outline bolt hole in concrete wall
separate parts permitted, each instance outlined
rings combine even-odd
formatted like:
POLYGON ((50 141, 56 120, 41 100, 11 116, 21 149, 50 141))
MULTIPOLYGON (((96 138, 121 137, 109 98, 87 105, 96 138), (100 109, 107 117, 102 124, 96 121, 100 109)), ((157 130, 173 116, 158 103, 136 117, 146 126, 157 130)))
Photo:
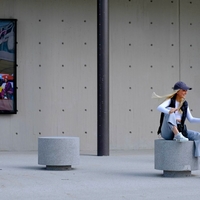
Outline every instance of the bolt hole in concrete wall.
MULTIPOLYGON (((0 150, 37 150, 37 139, 41 136, 80 136, 80 151, 95 151, 97 142, 97 16, 97 2, 93 0, 44 0, 40 1, 14 0, 1 0, 0 17, 5 18, 18 18, 17 53, 17 62, 18 111, 17 115, 0 116, 1 133, 0 150)), ((156 137, 159 115, 155 107, 161 102, 151 100, 151 93, 154 91, 160 94, 170 92, 173 84, 179 78, 186 81, 195 89, 188 95, 194 115, 200 113, 198 109, 199 90, 197 86, 199 82, 198 76, 200 68, 198 67, 199 59, 199 18, 198 14, 199 4, 198 0, 189 1, 185 0, 110 0, 110 108, 110 149, 148 149, 153 148, 153 142, 156 137)))

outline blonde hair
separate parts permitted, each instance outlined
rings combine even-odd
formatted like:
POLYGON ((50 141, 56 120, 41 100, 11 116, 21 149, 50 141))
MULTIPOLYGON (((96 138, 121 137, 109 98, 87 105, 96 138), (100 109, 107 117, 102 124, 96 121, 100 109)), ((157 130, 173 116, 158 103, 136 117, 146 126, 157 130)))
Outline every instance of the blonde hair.
MULTIPOLYGON (((171 99, 180 89, 176 90, 174 90, 173 93, 168 94, 166 95, 160 96, 158 95, 154 92, 152 93, 152 97, 150 98, 159 99, 164 99, 164 101, 168 99, 171 99)), ((181 114, 182 112, 181 108, 185 100, 186 99, 182 98, 180 104, 179 102, 178 110, 181 114)))
POLYGON ((151 98, 153 98, 156 99, 154 98, 159 99, 164 99, 165 97, 165 100, 168 99, 172 98, 179 90, 178 88, 178 90, 174 90, 173 93, 167 94, 162 96, 158 95, 154 92, 152 94, 151 98))

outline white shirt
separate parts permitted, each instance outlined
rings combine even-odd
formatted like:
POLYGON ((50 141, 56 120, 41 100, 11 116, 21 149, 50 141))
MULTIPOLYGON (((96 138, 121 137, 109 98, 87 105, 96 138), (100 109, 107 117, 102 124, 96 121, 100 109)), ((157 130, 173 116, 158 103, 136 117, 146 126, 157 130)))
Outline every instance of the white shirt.
MULTIPOLYGON (((168 99, 165 101, 157 107, 157 110, 166 114, 170 114, 169 113, 170 108, 168 107, 171 101, 171 99, 168 99)), ((200 118, 197 118, 193 117, 190 111, 189 107, 188 105, 187 111, 187 115, 186 117, 188 121, 192 123, 196 123, 200 122, 200 118)), ((181 120, 182 114, 178 111, 175 112, 176 119, 181 120)), ((179 103, 177 100, 175 103, 175 108, 178 108, 179 104, 179 103)))

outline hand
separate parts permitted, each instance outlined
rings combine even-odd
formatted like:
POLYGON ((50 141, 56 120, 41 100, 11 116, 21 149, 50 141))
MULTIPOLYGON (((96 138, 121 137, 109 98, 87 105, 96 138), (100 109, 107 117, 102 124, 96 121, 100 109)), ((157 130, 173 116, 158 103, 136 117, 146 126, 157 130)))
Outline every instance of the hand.
POLYGON ((172 108, 169 110, 169 114, 173 113, 177 111, 177 108, 172 108))

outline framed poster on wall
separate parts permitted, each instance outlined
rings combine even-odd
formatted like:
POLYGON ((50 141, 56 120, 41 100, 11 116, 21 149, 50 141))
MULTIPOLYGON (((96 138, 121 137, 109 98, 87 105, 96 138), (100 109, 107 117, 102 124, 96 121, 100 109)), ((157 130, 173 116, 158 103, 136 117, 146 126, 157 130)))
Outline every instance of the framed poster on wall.
POLYGON ((0 114, 16 114, 17 110, 16 105, 16 64, 17 66, 16 59, 16 23, 17 19, 0 19, 0 114))

